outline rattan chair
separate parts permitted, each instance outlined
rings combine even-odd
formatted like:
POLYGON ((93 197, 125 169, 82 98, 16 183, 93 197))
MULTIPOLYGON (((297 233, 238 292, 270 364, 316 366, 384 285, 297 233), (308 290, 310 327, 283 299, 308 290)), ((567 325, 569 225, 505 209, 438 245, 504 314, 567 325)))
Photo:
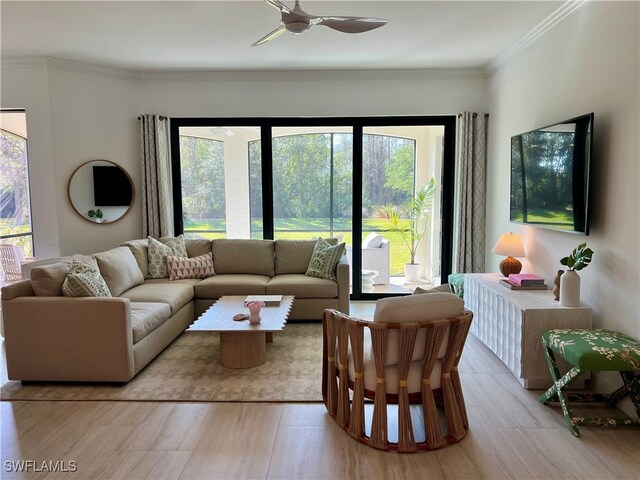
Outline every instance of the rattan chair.
POLYGON ((376 449, 409 452, 436 449, 461 440, 468 430, 468 420, 458 372, 458 366, 473 315, 463 307, 462 300, 450 293, 431 293, 398 298, 378 300, 374 322, 353 318, 334 310, 325 310, 323 322, 323 400, 329 413, 353 438, 376 449), (387 421, 387 404, 398 404, 398 442, 389 441, 387 421), (425 441, 416 441, 410 411, 410 404, 421 404, 425 441), (365 433, 365 399, 374 400, 370 434, 365 433), (454 308, 429 308, 432 302, 439 304, 446 303, 454 308), (445 430, 440 425, 439 411, 444 410, 445 430), (445 314, 441 319, 439 312, 448 312, 455 315, 445 314), (381 302, 387 313, 381 312, 381 302))
POLYGON ((9 282, 18 281, 22 279, 22 263, 25 259, 23 250, 18 246, 11 244, 0 244, 0 258, 2 270, 4 274, 4 281, 9 282))

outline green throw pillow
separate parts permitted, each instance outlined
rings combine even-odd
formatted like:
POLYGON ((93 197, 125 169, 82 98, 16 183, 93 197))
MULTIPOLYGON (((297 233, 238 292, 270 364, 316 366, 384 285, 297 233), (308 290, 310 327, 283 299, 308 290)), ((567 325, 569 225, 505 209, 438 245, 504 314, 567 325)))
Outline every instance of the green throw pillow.
POLYGON ((165 278, 169 277, 167 265, 167 256, 171 256, 184 258, 188 257, 183 235, 174 238, 164 239, 162 242, 149 236, 148 239, 148 252, 149 278, 165 278))
POLYGON ((341 258, 345 252, 345 243, 341 243, 335 246, 331 246, 326 240, 319 238, 316 243, 305 275, 314 277, 328 279, 336 281, 336 268, 341 258))
POLYGON ((96 268, 73 259, 70 267, 69 272, 62 286, 63 295, 69 297, 112 297, 110 291, 104 279, 96 268))

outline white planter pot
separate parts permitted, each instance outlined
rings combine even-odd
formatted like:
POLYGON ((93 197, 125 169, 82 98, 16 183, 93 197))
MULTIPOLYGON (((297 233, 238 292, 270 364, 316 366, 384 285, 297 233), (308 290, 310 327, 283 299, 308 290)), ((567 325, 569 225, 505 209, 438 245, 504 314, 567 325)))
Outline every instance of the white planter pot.
POLYGON ((576 271, 568 270, 560 278, 560 304, 564 306, 573 307, 580 307, 580 278, 576 271))
POLYGON ((419 281, 420 277, 420 264, 405 264, 405 282, 415 282, 419 281))

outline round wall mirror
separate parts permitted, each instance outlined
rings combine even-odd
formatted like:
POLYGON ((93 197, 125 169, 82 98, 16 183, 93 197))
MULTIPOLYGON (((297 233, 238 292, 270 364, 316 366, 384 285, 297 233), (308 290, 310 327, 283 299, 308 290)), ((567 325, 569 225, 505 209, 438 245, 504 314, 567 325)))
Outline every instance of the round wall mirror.
POLYGON ((69 180, 67 192, 70 203, 77 214, 89 222, 100 224, 107 224, 115 222, 124 217, 130 210, 134 202, 135 192, 133 183, 128 173, 121 167, 115 163, 107 160, 92 160, 81 165, 74 171, 69 180))

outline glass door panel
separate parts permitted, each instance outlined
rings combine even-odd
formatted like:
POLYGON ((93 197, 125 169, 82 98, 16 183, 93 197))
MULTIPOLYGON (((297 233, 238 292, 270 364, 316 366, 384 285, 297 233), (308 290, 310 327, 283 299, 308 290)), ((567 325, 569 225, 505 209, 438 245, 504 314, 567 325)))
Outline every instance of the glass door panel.
POLYGON ((262 238, 262 213, 261 170, 249 167, 257 162, 260 166, 260 127, 206 126, 208 127, 179 127, 183 231, 186 235, 207 238, 262 238))
POLYGON ((419 286, 426 288, 440 283, 440 262, 441 224, 440 217, 444 126, 413 125, 409 126, 394 126, 364 127, 362 142, 362 293, 407 293, 419 286))
POLYGON ((352 180, 353 137, 351 127, 273 127, 272 132, 273 209, 275 239, 308 239, 320 237, 338 237, 351 246, 352 180))

